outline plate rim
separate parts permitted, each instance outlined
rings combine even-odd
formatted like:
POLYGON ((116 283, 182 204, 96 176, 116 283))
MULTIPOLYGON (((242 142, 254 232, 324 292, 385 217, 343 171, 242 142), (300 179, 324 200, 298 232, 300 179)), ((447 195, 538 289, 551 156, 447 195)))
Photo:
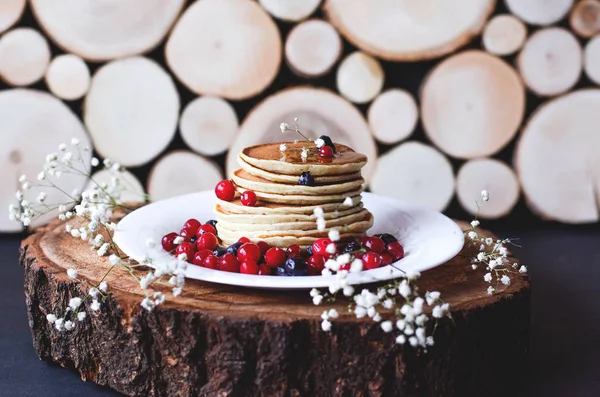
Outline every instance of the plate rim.
MULTIPOLYGON (((336 275, 328 276, 307 276, 291 277, 252 275, 225 272, 189 264, 186 271, 186 278, 206 282, 254 289, 273 290, 304 290, 314 288, 326 288, 336 279, 336 275), (271 279, 276 279, 280 282, 274 285, 271 279)), ((426 266, 419 266, 418 272, 429 270, 445 263, 457 255, 464 246, 464 234, 459 225, 441 212, 433 210, 421 205, 409 203, 392 197, 379 195, 368 192, 362 192, 363 199, 369 200, 379 200, 406 213, 415 214, 423 214, 434 217, 445 224, 448 229, 446 236, 454 236, 457 240, 451 243, 454 248, 426 266)), ((120 247, 124 241, 125 246, 129 245, 126 240, 128 232, 123 230, 123 225, 127 226, 130 221, 143 214, 157 210, 174 202, 195 199, 202 199, 216 201, 213 190, 203 190, 152 202, 137 209, 128 214, 117 223, 113 239, 122 251, 133 259, 139 261, 148 254, 139 254, 133 249, 124 249, 120 247)), ((399 266, 412 254, 408 252, 406 257, 388 266, 357 273, 349 273, 347 279, 349 285, 358 285, 384 281, 402 277, 405 273, 391 265, 399 266)), ((164 258, 173 258, 170 254, 163 252, 159 242, 158 247, 152 255, 164 258)), ((141 245, 141 239, 145 240, 153 236, 145 236, 138 239, 137 246, 141 245)), ((412 255, 417 255, 420 250, 416 250, 412 255)), ((375 218, 373 227, 378 222, 375 218)))

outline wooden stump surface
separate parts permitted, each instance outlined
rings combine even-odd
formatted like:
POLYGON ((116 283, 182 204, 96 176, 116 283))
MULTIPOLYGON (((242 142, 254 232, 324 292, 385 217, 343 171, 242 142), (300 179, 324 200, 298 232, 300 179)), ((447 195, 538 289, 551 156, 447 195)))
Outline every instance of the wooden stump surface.
POLYGON ((418 283, 421 290, 439 290, 443 299, 451 304, 453 320, 442 319, 435 333, 436 345, 426 353, 394 343, 395 333, 383 333, 377 322, 358 320, 346 310, 346 302, 340 301, 330 306, 313 306, 307 291, 262 291, 187 280, 183 294, 148 312, 139 306, 145 294, 124 270, 113 270, 106 279, 110 294, 99 312, 92 312, 86 302, 87 319, 70 332, 58 332, 45 319, 46 314, 66 307, 71 297, 85 295, 86 288, 80 281, 97 282, 108 269, 108 261, 90 250, 87 243, 74 239, 64 232, 64 223, 53 223, 24 240, 21 249, 21 260, 25 270, 25 293, 34 346, 40 358, 77 370, 83 379, 106 385, 127 395, 154 396, 182 395, 225 396, 251 395, 304 396, 353 395, 440 396, 495 395, 517 385, 523 373, 528 346, 530 284, 527 276, 517 275, 509 287, 501 285, 494 296, 487 295, 482 271, 470 269, 468 248, 445 264, 424 273, 418 283), (336 307, 340 313, 330 334, 320 330, 320 314, 328 307, 336 307), (79 280, 67 278, 67 268, 78 269, 79 280))

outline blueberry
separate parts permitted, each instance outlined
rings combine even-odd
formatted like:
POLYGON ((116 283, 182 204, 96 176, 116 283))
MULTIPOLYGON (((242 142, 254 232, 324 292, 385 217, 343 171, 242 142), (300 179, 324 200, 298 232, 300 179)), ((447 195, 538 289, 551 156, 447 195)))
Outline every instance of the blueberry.
POLYGON ((334 153, 336 153, 336 149, 330 137, 325 135, 321 135, 323 136, 318 137, 324 141, 326 146, 330 146, 332 149, 334 153))
POLYGON ((398 241, 393 235, 386 233, 382 234, 375 235, 378 237, 382 239, 386 245, 393 242, 397 242, 398 241))
POLYGON ((231 254, 232 254, 235 256, 237 256, 238 249, 244 244, 241 242, 237 242, 231 245, 226 249, 226 253, 231 254))
POLYGON ((219 247, 218 247, 213 250, 213 254, 218 257, 219 257, 223 256, 226 252, 225 248, 219 247))
POLYGON ((313 251, 312 246, 311 244, 307 249, 307 253, 310 257, 311 256, 313 255, 313 251))
POLYGON ((297 257, 293 258, 288 258, 285 263, 284 268, 288 276, 303 276, 307 275, 308 269, 306 261, 304 259, 297 257))
POLYGON ((343 251, 348 253, 351 252, 355 252, 361 250, 362 247, 361 246, 358 242, 352 241, 348 243, 343 251))
POLYGON ((309 171, 306 172, 303 172, 300 177, 298 183, 301 185, 311 186, 315 186, 315 182, 314 178, 309 171))

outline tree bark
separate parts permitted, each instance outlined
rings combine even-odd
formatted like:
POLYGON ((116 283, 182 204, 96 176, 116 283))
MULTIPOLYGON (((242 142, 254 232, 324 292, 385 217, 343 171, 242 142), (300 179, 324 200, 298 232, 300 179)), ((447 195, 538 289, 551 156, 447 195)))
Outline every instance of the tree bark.
MULTIPOLYGON (((67 306, 70 297, 82 294, 81 281, 67 278, 66 268, 78 269, 80 279, 97 282, 109 266, 107 261, 90 251, 86 243, 69 237, 60 223, 54 223, 25 239, 21 248, 21 260, 24 267, 26 302, 36 352, 41 358, 78 371, 83 379, 107 386, 131 396, 255 396, 262 395, 285 396, 435 396, 498 395, 519 385, 523 375, 528 348, 530 283, 526 276, 517 276, 509 287, 501 285, 494 296, 487 295, 482 271, 472 271, 467 258, 459 255, 442 266, 424 273, 419 283, 423 290, 439 289, 452 308, 453 321, 443 319, 435 332, 436 344, 426 353, 394 344, 394 335, 384 333, 378 324, 345 313, 345 302, 334 303, 341 315, 330 334, 320 330, 320 314, 324 307, 313 306, 306 291, 264 291, 224 286, 188 280, 183 295, 148 313, 139 306, 143 296, 136 282, 123 271, 114 271, 107 276, 110 294, 99 311, 77 325, 75 331, 58 333, 46 320, 45 314, 67 306)), ((462 254, 474 255, 473 248, 468 248, 462 254)))

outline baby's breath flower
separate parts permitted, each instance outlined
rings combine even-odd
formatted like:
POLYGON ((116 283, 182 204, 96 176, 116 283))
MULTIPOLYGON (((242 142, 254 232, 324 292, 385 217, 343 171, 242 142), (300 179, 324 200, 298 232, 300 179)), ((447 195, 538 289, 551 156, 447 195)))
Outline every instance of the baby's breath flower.
POLYGON ((77 315, 78 322, 79 321, 83 321, 86 317, 86 313, 84 312, 79 312, 77 315))
POLYGON ((282 133, 284 133, 289 130, 289 125, 286 123, 281 123, 280 125, 280 129, 282 133))
POLYGON ((489 286, 487 290, 487 293, 490 295, 494 294, 495 290, 495 288, 491 286, 489 286))
POLYGON ((285 143, 281 143, 283 144, 280 144, 279 150, 282 152, 285 152, 287 149, 287 145, 285 143))
POLYGON ((485 239, 485 241, 486 245, 488 245, 489 246, 493 244, 493 239, 488 237, 488 238, 485 239))
POLYGON ((72 310, 75 310, 81 305, 82 299, 78 297, 73 297, 75 298, 71 298, 68 305, 72 310))
POLYGON ((467 234, 470 239, 473 240, 477 239, 478 236, 476 232, 472 231, 469 231, 468 234, 467 234))
POLYGON ((503 275, 500 280, 502 283, 503 284, 509 286, 511 283, 511 279, 507 275, 503 275))
POLYGON ((180 236, 178 236, 173 240, 174 244, 182 244, 180 243, 184 242, 184 238, 180 236))
POLYGON ((329 243, 326 248, 326 252, 332 255, 336 253, 336 249, 337 249, 336 245, 333 243, 329 243))
POLYGON ((402 280, 401 284, 400 282, 399 291, 400 295, 401 295, 406 298, 407 297, 411 294, 411 289, 407 281, 406 280, 402 280))
POLYGON ((121 260, 120 257, 115 254, 111 254, 108 259, 109 259, 109 261, 112 265, 116 265, 119 264, 120 260, 121 260))
POLYGON ((332 308, 328 312, 328 317, 334 319, 339 317, 339 312, 338 314, 337 310, 332 308))
POLYGON ((148 297, 146 297, 142 300, 141 305, 142 307, 148 311, 152 311, 154 309, 155 305, 154 301, 148 297))
POLYGON ((75 279, 77 278, 78 274, 77 270, 70 268, 68 270, 67 268, 67 273, 68 277, 75 279))
POLYGON ((57 319, 56 315, 52 314, 47 314, 46 317, 47 321, 52 324, 53 323, 57 320, 57 319))
POLYGON ((363 270, 363 263, 361 259, 356 258, 356 259, 353 260, 350 267, 350 273, 355 273, 359 272, 363 270))
POLYGON ((324 319, 321 324, 321 326, 322 330, 327 332, 331 331, 332 325, 330 321, 326 319, 324 319))
POLYGON ((527 273, 527 267, 525 265, 521 265, 521 267, 519 269, 519 273, 527 273))
POLYGON ((318 217, 316 224, 317 222, 317 230, 320 231, 324 231, 326 228, 326 223, 325 219, 320 217, 319 219, 318 217))
POLYGON ((325 145, 325 141, 323 139, 319 138, 314 141, 314 142, 317 148, 319 148, 319 149, 325 145))
POLYGON ((484 281, 488 282, 488 283, 492 281, 492 274, 488 272, 484 276, 484 281))
POLYGON ((57 331, 62 331, 64 327, 64 318, 59 318, 54 321, 54 325, 57 331))
POLYGON ((323 299, 323 296, 319 294, 319 295, 314 296, 312 300, 313 300, 313 304, 318 306, 319 305, 320 305, 323 299))
POLYGON ((306 147, 303 147, 301 151, 301 157, 302 161, 306 161, 308 157, 309 151, 310 150, 306 147))
POLYGON ((350 197, 346 197, 344 200, 343 205, 348 207, 352 207, 354 204, 354 202, 352 198, 350 197))
POLYGON ((75 146, 79 145, 80 142, 79 141, 77 138, 72 138, 71 140, 71 144, 75 146))
POLYGON ((328 235, 329 239, 334 242, 339 241, 340 239, 340 233, 338 229, 333 228, 329 231, 328 235))
POLYGON ((481 197, 484 202, 487 202, 489 199, 489 192, 486 190, 482 190, 481 193, 481 197))
POLYGON ((380 325, 383 331, 387 333, 391 332, 393 330, 393 326, 391 321, 383 321, 380 325))
POLYGON ((106 281, 102 281, 99 285, 99 287, 98 287, 100 291, 105 292, 107 291, 108 286, 106 281))
POLYGON ((349 297, 353 295, 355 290, 353 289, 355 288, 350 285, 348 285, 343 288, 343 295, 349 297))
POLYGON ((471 223, 471 226, 474 228, 478 227, 480 224, 481 223, 477 220, 473 220, 471 223))
POLYGON ((406 337, 402 334, 401 334, 396 337, 396 343, 402 345, 406 343, 406 337))
POLYGON ((318 218, 320 218, 324 216, 324 209, 323 211, 322 207, 316 206, 313 211, 314 215, 318 218))
POLYGON ((91 166, 93 167, 97 167, 99 165, 99 161, 96 157, 92 157, 91 161, 90 162, 91 166))

